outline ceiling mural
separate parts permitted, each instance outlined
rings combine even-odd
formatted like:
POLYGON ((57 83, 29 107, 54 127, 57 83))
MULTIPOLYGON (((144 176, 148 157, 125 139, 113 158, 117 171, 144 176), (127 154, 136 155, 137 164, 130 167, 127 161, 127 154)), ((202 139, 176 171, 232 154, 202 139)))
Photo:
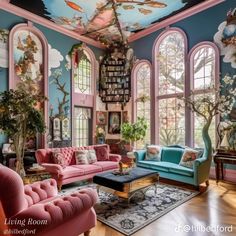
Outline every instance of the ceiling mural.
POLYGON ((11 0, 10 3, 32 12, 68 29, 76 32, 81 35, 97 40, 104 44, 108 45, 115 42, 125 42, 129 36, 152 25, 189 8, 204 1, 204 0, 142 0, 62 0, 24 0, 11 0))

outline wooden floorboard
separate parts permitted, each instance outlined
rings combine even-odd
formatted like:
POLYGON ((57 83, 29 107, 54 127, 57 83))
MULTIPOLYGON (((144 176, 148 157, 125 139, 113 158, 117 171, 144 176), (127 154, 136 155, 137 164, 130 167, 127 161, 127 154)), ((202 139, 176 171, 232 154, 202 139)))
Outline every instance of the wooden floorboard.
MULTIPOLYGON (((184 236, 188 235, 195 236, 215 235, 219 236, 236 235, 236 185, 231 183, 226 183, 220 182, 217 186, 214 180, 210 180, 210 185, 207 189, 204 185, 200 187, 200 194, 187 202, 181 205, 134 234, 131 236, 164 236, 175 235, 184 236), (190 227, 198 225, 207 226, 232 226, 233 232, 216 232, 212 233, 202 232, 194 232, 191 230, 188 234, 180 230, 176 232, 179 226, 183 226, 188 224, 190 227)), ((92 231, 90 236, 122 236, 122 234, 106 225, 98 221, 96 227, 92 231)))

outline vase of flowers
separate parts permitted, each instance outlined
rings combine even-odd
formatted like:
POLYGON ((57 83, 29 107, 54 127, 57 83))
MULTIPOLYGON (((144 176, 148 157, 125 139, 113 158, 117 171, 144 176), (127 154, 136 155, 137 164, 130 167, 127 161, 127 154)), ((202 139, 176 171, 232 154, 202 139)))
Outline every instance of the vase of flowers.
POLYGON ((97 126, 96 129, 96 139, 98 144, 104 144, 105 142, 105 129, 103 127, 97 126))

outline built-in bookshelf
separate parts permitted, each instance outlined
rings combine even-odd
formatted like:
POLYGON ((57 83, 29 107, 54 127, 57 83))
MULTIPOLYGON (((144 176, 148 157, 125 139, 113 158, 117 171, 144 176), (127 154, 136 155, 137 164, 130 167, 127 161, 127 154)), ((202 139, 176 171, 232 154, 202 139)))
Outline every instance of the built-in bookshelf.
POLYGON ((122 104, 122 107, 129 101, 131 93, 130 68, 127 69, 127 64, 126 57, 121 54, 117 57, 113 56, 113 54, 110 54, 103 58, 100 65, 100 70, 99 91, 99 95, 101 98, 102 102, 107 103, 105 104, 112 103, 118 103, 122 104))

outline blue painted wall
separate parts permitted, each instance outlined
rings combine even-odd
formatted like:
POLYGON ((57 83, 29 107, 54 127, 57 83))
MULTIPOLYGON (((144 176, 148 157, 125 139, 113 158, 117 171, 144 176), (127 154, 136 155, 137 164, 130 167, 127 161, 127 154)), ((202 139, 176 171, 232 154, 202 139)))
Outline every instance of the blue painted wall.
MULTIPOLYGON (((60 67, 63 71, 61 81, 66 83, 66 89, 70 92, 71 81, 70 83, 71 77, 71 71, 66 71, 65 65, 67 62, 65 59, 65 57, 68 53, 73 45, 81 42, 77 40, 64 35, 37 24, 33 25, 38 28, 46 37, 49 44, 60 52, 64 58, 64 61, 62 61, 60 67)), ((0 19, 6 19, 0 21, 0 28, 11 30, 11 28, 17 24, 22 23, 26 23, 27 20, 14 15, 4 11, 0 9, 0 19)), ((55 115, 57 112, 57 105, 58 107, 57 98, 62 98, 62 93, 57 90, 55 84, 49 84, 49 103, 53 105, 55 115)), ((4 90, 8 89, 8 68, 0 68, 0 91, 4 91, 4 90)), ((102 55, 103 51, 94 47, 89 46, 94 53, 97 60, 101 54, 102 55)), ((6 142, 7 138, 3 135, 0 135, 0 148, 2 145, 2 143, 6 142)), ((49 81, 52 80, 52 77, 49 77, 49 81)), ((55 69, 50 70, 53 72, 55 69)))

